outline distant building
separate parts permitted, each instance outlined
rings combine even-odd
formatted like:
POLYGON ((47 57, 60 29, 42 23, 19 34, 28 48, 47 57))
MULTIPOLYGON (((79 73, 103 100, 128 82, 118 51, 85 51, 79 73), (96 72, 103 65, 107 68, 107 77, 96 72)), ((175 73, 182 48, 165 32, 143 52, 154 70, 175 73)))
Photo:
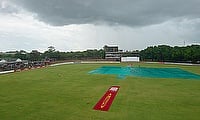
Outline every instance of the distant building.
POLYGON ((118 52, 118 46, 109 46, 105 45, 104 48, 105 52, 118 52))
POLYGON ((105 55, 105 59, 108 60, 118 61, 127 62, 138 62, 139 60, 139 51, 126 51, 124 52, 123 50, 119 50, 118 47, 119 46, 109 46, 105 45, 104 47, 105 55))
POLYGON ((105 45, 104 47, 105 55, 105 59, 107 60, 120 61, 121 55, 121 51, 118 50, 118 46, 109 46, 105 45))

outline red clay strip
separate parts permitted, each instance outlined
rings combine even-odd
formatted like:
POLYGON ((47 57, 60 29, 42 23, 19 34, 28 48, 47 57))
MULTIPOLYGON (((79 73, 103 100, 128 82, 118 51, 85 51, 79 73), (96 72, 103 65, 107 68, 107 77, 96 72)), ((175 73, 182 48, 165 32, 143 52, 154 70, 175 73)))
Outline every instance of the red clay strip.
POLYGON ((117 93, 120 87, 121 86, 111 86, 104 95, 97 103, 93 108, 95 110, 108 111, 117 93))

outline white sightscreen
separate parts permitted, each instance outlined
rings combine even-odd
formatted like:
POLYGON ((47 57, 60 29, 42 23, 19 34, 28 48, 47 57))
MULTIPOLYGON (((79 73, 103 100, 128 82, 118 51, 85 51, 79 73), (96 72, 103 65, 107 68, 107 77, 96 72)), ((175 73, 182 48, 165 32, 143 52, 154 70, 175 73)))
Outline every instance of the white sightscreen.
POLYGON ((121 61, 124 62, 139 62, 139 57, 121 57, 121 61))

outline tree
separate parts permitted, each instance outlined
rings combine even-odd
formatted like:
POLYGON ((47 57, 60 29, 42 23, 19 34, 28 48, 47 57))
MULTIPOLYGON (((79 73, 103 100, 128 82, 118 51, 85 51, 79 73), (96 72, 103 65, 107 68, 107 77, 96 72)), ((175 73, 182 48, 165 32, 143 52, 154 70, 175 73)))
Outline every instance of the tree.
POLYGON ((17 52, 14 56, 15 58, 19 58, 23 60, 27 60, 28 58, 28 54, 27 56, 28 53, 26 51, 22 50, 18 51, 17 52))
POLYGON ((161 45, 157 46, 149 47, 141 51, 140 54, 141 60, 145 60, 158 61, 165 61, 182 62, 191 62, 196 63, 200 61, 200 45, 195 45, 183 47, 177 47, 179 46, 172 47, 165 45, 161 45))
POLYGON ((57 50, 57 53, 55 47, 51 46, 49 46, 47 51, 45 51, 42 55, 43 58, 46 59, 59 59, 57 57, 59 53, 57 50))
POLYGON ((56 51, 55 47, 51 46, 48 47, 48 52, 55 52, 56 51))
POLYGON ((36 50, 32 50, 30 54, 29 52, 29 60, 32 61, 38 61, 42 59, 41 57, 41 53, 40 52, 36 50))

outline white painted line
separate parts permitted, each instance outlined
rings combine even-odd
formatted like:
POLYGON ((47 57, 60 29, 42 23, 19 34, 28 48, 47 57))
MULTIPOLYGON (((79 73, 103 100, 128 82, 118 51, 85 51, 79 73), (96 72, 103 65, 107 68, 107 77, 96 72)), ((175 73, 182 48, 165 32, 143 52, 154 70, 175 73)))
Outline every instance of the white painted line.
POLYGON ((9 71, 4 71, 0 72, 0 74, 13 73, 14 71, 15 70, 11 70, 9 71))
POLYGON ((74 62, 66 62, 64 63, 58 63, 50 65, 51 67, 54 66, 64 65, 69 64, 74 64, 74 62))

